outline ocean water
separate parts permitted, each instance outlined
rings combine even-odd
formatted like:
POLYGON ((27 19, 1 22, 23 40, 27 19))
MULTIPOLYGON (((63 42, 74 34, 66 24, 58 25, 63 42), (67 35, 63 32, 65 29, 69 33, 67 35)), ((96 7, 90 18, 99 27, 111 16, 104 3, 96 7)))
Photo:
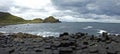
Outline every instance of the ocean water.
POLYGON ((59 36, 60 33, 67 32, 71 34, 72 32, 72 34, 78 32, 90 33, 88 34, 90 35, 94 34, 92 35, 98 35, 102 33, 103 32, 107 32, 113 34, 120 34, 120 23, 102 23, 88 22, 65 22, 63 23, 44 23, 30 24, 25 24, 11 25, 5 26, 0 28, 0 32, 7 33, 16 33, 20 32, 33 34, 43 36, 59 36))

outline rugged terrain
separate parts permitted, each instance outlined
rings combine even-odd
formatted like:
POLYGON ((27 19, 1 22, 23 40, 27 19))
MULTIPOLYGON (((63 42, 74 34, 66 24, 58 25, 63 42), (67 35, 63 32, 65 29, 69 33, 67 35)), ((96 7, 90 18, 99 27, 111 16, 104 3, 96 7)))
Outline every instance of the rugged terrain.
POLYGON ((6 34, 1 33, 0 36, 0 54, 120 54, 120 35, 108 35, 107 33, 103 33, 103 34, 99 36, 89 35, 87 33, 83 33, 79 32, 75 34, 69 34, 66 32, 62 34, 61 33, 59 37, 52 36, 48 37, 45 37, 39 36, 23 33, 15 33, 6 35, 6 34))

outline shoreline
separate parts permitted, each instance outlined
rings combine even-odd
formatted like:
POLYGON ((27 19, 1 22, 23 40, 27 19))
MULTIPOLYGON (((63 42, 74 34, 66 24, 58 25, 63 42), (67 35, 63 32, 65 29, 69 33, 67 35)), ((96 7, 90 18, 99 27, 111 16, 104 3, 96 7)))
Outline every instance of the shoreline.
POLYGON ((7 35, 2 35, 4 34, 0 33, 0 53, 3 54, 83 54, 81 53, 86 54, 120 54, 120 35, 108 35, 108 33, 102 33, 99 37, 92 35, 91 36, 86 33, 83 33, 79 32, 74 34, 70 34, 66 32, 64 33, 59 35, 59 37, 54 37, 52 36, 48 37, 44 37, 30 34, 24 33, 15 33, 7 35))

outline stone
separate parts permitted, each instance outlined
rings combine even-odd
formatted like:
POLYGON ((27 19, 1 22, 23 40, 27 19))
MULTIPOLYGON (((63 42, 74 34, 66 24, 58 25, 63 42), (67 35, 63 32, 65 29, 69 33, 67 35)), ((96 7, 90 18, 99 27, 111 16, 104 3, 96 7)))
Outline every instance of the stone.
POLYGON ((108 46, 107 51, 108 54, 115 54, 117 52, 116 49, 115 50, 112 46, 108 46))
POLYGON ((60 53, 58 54, 73 54, 73 52, 71 51, 60 51, 60 53))
POLYGON ((0 54, 9 54, 9 52, 5 50, 1 49, 0 50, 0 54))
POLYGON ((59 50, 53 50, 53 54, 59 54, 59 50))
POLYGON ((58 50, 61 51, 73 51, 72 48, 68 47, 59 47, 58 50))
POLYGON ((60 46, 61 43, 58 41, 53 41, 53 46, 57 46, 56 47, 60 46))
POLYGON ((9 54, 13 53, 15 50, 16 49, 9 49, 9 54))
POLYGON ((50 43, 46 43, 42 46, 46 49, 50 49, 52 44, 50 43))
POLYGON ((71 37, 64 35, 66 36, 61 37, 62 40, 67 40, 71 37))
POLYGON ((98 51, 97 47, 89 47, 89 52, 92 53, 97 53, 98 51))
POLYGON ((101 54, 107 54, 107 50, 106 49, 102 47, 98 47, 98 53, 101 54))
POLYGON ((115 50, 109 49, 107 51, 108 54, 115 54, 117 52, 115 50))
POLYGON ((22 52, 18 53, 20 54, 36 54, 36 52, 32 51, 24 51, 22 52))
POLYGON ((78 50, 77 49, 76 54, 78 54, 82 53, 82 50, 78 50))
POLYGON ((89 43, 85 41, 84 43, 83 41, 83 45, 88 45, 89 43))
POLYGON ((22 49, 21 47, 21 51, 27 51, 28 48, 27 47, 23 47, 22 49))
POLYGON ((76 46, 69 46, 70 48, 75 49, 76 49, 76 46))
POLYGON ((47 49, 42 52, 45 54, 52 54, 52 50, 48 49, 47 49))
POLYGON ((89 47, 85 45, 81 45, 81 48, 84 49, 88 48, 89 47))
POLYGON ((107 54, 107 51, 101 50, 97 53, 102 54, 107 54))
POLYGON ((35 48, 35 50, 34 48, 35 52, 42 52, 43 50, 43 48, 35 48))
POLYGON ((66 32, 62 33, 64 34, 60 34, 60 37, 67 36, 70 34, 66 32))
POLYGON ((83 49, 81 54, 88 54, 89 53, 89 49, 83 49))
POLYGON ((119 52, 116 53, 119 54, 120 54, 120 50, 119 52))

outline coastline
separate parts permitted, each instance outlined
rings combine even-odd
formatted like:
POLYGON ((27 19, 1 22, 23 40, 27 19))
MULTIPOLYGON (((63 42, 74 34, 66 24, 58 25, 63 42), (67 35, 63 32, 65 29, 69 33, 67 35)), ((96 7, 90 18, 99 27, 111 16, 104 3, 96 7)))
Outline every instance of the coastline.
POLYGON ((108 33, 102 33, 99 37, 97 36, 91 35, 93 36, 88 35, 87 33, 83 33, 79 32, 74 34, 70 34, 66 32, 64 33, 59 35, 59 37, 54 37, 52 36, 48 37, 44 37, 30 34, 24 33, 15 33, 7 35, 3 35, 3 33, 0 34, 0 53, 3 54, 83 54, 81 53, 90 54, 119 54, 120 52, 120 35, 108 35, 108 33))

